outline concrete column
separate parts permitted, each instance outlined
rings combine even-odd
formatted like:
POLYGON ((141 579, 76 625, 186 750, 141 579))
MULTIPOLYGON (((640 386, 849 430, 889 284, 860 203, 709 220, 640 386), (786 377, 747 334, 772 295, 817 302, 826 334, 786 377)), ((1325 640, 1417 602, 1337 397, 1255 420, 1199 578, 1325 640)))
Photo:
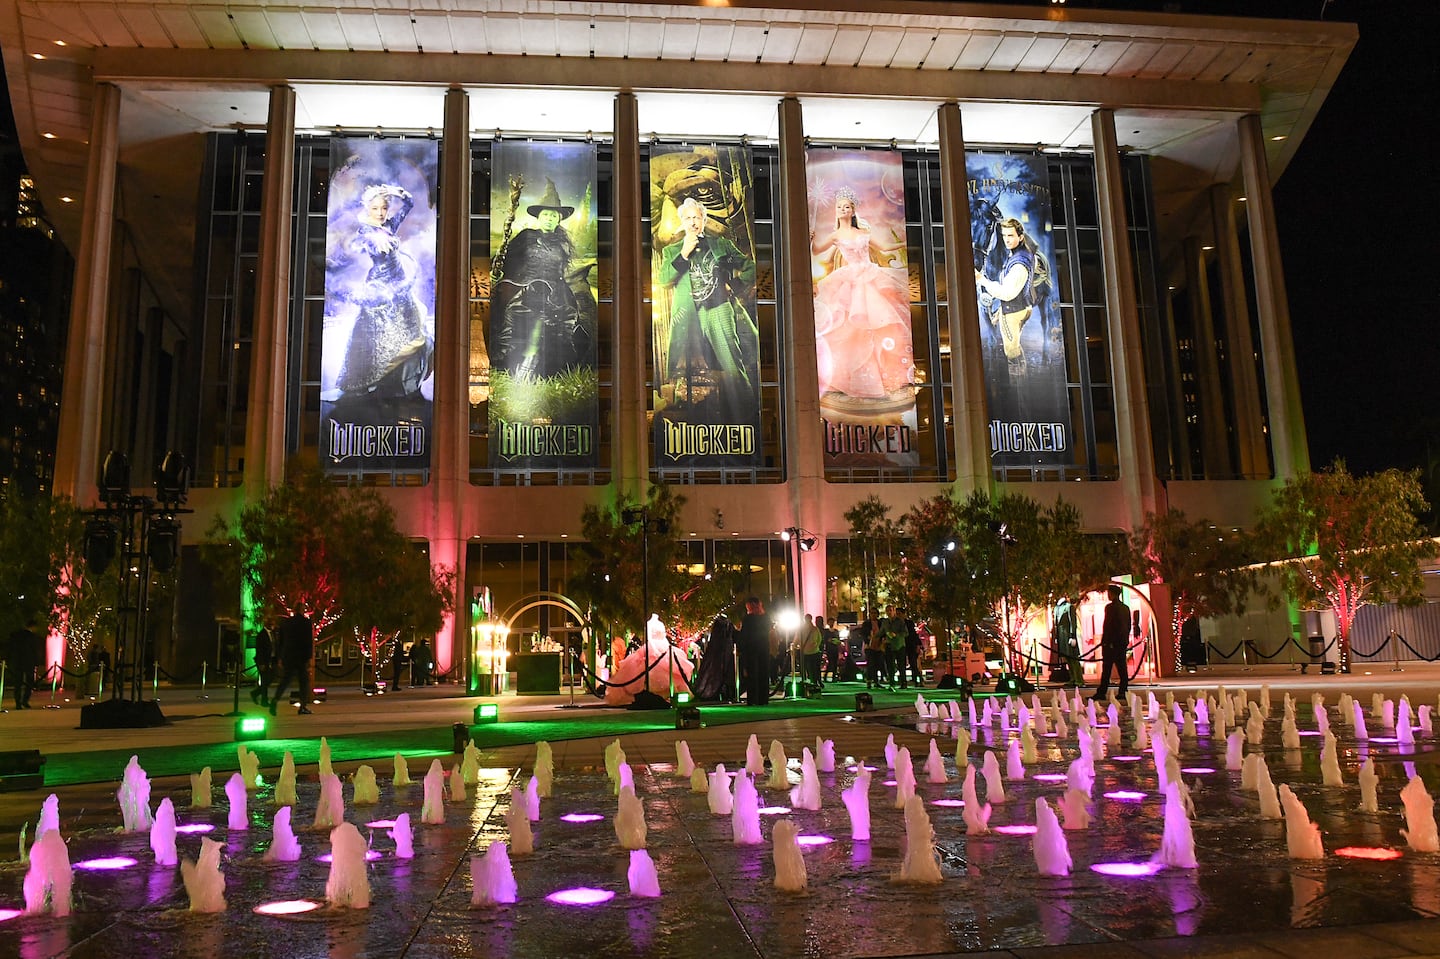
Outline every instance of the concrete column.
POLYGON ((1168 347, 1166 358, 1167 403, 1170 409, 1170 456, 1176 477, 1189 480, 1194 478, 1189 446, 1189 425, 1186 421, 1183 384, 1181 380, 1177 337, 1174 319, 1174 305, 1172 297, 1165 295, 1160 303, 1161 317, 1166 328, 1168 347))
POLYGON ((1237 121, 1250 239, 1275 478, 1280 482, 1310 470, 1308 446, 1296 369, 1288 303, 1273 204, 1264 136, 1259 116, 1251 113, 1237 121))
POLYGON ((83 508, 94 504, 97 497, 99 450, 105 375, 105 349, 114 224, 121 90, 111 83, 97 83, 92 97, 92 119, 84 201, 74 275, 68 339, 65 360, 53 492, 70 497, 83 508))
POLYGON ((433 498, 433 517, 429 539, 431 567, 447 567, 456 571, 451 598, 454 611, 447 617, 434 644, 437 671, 447 672, 466 657, 465 629, 464 510, 469 483, 468 387, 469 299, 471 177, 469 100, 465 90, 454 86, 446 92, 440 163, 436 311, 436 354, 432 417, 432 466, 430 485, 433 498))
POLYGON ((613 400, 616 413, 613 429, 612 467, 616 492, 642 498, 648 485, 649 435, 646 426, 647 395, 644 377, 646 352, 650 347, 651 325, 643 298, 642 249, 642 214, 644 199, 641 181, 638 106, 634 93, 622 92, 616 95, 614 114, 614 179, 615 189, 613 256, 614 282, 614 312, 616 325, 613 400))
POLYGON ((294 175, 296 94, 292 87, 282 85, 271 88, 266 134, 251 359, 246 419, 244 484, 246 501, 260 500, 269 488, 282 482, 284 475, 291 251, 294 175))
POLYGON ((951 347, 951 375, 954 380, 952 418, 954 455, 957 476, 956 492, 964 496, 975 490, 993 490, 978 300, 972 261, 967 253, 972 247, 972 238, 961 111, 956 103, 946 103, 938 111, 941 169, 941 189, 944 222, 943 235, 946 251, 945 266, 948 294, 947 312, 951 347))
POLYGON ((1112 109, 1098 109, 1091 115, 1106 300, 1120 476, 1127 512, 1125 523, 1131 529, 1141 525, 1146 512, 1159 510, 1158 485, 1155 473, 1151 424, 1145 385, 1143 353, 1119 152, 1112 109))
POLYGON ((1197 370, 1197 387, 1200 403, 1201 443, 1205 477, 1211 479, 1228 479, 1234 475, 1227 432, 1206 266, 1199 237, 1189 236, 1182 243, 1190 316, 1197 370))
POLYGON ((1254 358, 1248 300, 1245 289, 1234 203, 1229 184, 1216 184, 1210 190, 1211 218, 1216 250, 1216 261, 1221 283, 1222 306, 1230 364, 1230 374, 1238 454, 1237 468, 1241 476, 1248 478, 1270 477, 1270 470, 1254 358))

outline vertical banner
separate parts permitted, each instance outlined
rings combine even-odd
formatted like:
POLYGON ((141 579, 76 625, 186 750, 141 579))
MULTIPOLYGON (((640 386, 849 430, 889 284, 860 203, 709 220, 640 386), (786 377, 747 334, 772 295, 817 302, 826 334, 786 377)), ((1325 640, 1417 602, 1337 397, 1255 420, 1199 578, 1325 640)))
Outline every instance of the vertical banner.
POLYGON ((392 140, 337 138, 330 141, 331 175, 328 191, 324 318, 321 348, 321 458, 326 470, 350 472, 361 469, 424 469, 430 466, 434 338, 437 142, 429 139, 392 140))
POLYGON ((913 466, 918 464, 914 363, 907 258, 902 156, 895 151, 808 149, 807 174, 820 405, 825 431, 826 466, 913 466))
POLYGON ((589 143, 548 143, 502 141, 494 144, 491 184, 492 303, 489 347, 492 367, 489 412, 491 466, 502 470, 596 466, 598 399, 596 336, 597 270, 596 145, 589 143))
POLYGON ((976 153, 966 153, 975 275, 978 292, 992 463, 1003 466, 1065 465, 1073 462, 1064 337, 1058 307, 1048 168, 1045 156, 976 153))
POLYGON ((755 306, 754 234, 750 159, 747 148, 712 145, 696 147, 656 145, 650 156, 654 394, 652 398, 655 462, 659 468, 761 466, 759 336, 755 306))

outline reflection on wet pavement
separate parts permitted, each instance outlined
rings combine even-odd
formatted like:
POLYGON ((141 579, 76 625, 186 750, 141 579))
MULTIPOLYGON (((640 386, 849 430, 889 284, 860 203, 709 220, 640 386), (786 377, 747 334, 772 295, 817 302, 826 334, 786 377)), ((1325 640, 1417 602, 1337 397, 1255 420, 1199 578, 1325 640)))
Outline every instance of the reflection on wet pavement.
MULTIPOLYGON (((510 791, 528 781, 530 766, 484 768, 465 801, 448 804, 443 825, 419 825, 422 786, 392 788, 382 769, 380 804, 345 809, 372 848, 370 910, 342 910, 325 905, 327 832, 309 828, 320 792, 313 769, 301 770, 294 819, 303 854, 298 861, 267 863, 273 787, 250 794, 248 831, 227 830, 227 805, 218 787, 214 808, 190 810, 188 787, 177 779, 155 783, 152 800, 173 796, 182 826, 214 826, 208 836, 223 842, 228 911, 219 915, 191 915, 177 868, 156 866, 145 833, 119 834, 119 807, 62 791, 61 825, 72 863, 91 862, 75 875, 75 909, 69 919, 21 915, 24 868, 13 860, 0 865, 0 951, 30 959, 67 953, 79 956, 513 956, 857 957, 919 955, 1403 921, 1440 916, 1440 854, 1410 852, 1399 832, 1405 824, 1398 794, 1411 765, 1433 793, 1440 790, 1433 739, 1415 745, 1358 741, 1331 707, 1345 786, 1322 787, 1318 737, 1304 738, 1300 749, 1282 749, 1277 703, 1262 748, 1275 783, 1289 784, 1321 829, 1326 855, 1320 860, 1289 859, 1283 820, 1261 820, 1255 792, 1240 790, 1240 771, 1226 771, 1224 735, 1206 728, 1180 742, 1180 763, 1194 803, 1195 870, 1156 868, 1148 862, 1161 843, 1163 798, 1150 752, 1138 759, 1129 716, 1115 757, 1097 759, 1090 827, 1065 833, 1075 868, 1066 878, 1039 877, 1031 845, 1037 796, 1055 803, 1066 788, 1065 769, 1078 755, 1073 728, 1065 739, 1043 738, 1023 780, 1008 780, 985 835, 966 837, 953 752, 957 724, 870 713, 865 721, 813 720, 804 728, 836 741, 837 772, 820 774, 822 809, 791 809, 762 817, 765 845, 735 845, 729 816, 714 816, 659 748, 628 750, 662 894, 657 900, 630 897, 626 874, 629 858, 615 837, 616 798, 602 767, 557 764, 553 797, 543 801, 533 854, 512 856, 520 902, 510 906, 473 908, 469 858, 505 838, 510 791), (904 820, 884 779, 883 738, 890 733, 916 756, 926 755, 931 736, 939 740, 950 782, 916 784, 934 826, 944 882, 922 886, 893 882, 904 855, 904 820), (797 825, 810 884, 805 893, 777 893, 769 836, 781 818, 797 825), (882 767, 871 784, 871 841, 854 843, 839 791, 853 783, 858 759, 882 767), (1380 776, 1380 813, 1358 813, 1357 768, 1371 756, 1380 776), (398 859, 386 825, 407 811, 415 827, 415 858, 398 859)), ((743 747, 720 749, 698 732, 690 740, 698 764, 744 766, 743 747)), ((977 766, 988 749, 1002 756, 1015 732, 996 725, 975 730, 969 757, 977 766)), ((759 778, 761 806, 789 806, 789 797, 759 778)), ((202 835, 180 831, 180 858, 196 858, 202 835)), ((787 755, 797 756, 812 740, 782 739, 787 755)), ((791 785, 799 783, 799 761, 791 760, 791 785)))

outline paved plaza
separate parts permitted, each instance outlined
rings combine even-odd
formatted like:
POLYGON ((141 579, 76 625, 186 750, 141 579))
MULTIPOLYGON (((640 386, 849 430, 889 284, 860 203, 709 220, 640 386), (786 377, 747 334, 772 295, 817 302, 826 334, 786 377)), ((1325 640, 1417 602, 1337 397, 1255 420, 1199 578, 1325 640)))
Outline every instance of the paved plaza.
MULTIPOLYGON (((726 712, 724 724, 680 732, 666 728, 670 714, 605 710, 588 699, 502 698, 500 725, 473 727, 483 766, 464 800, 447 801, 443 825, 420 825, 423 774, 435 758, 452 768, 451 723, 467 720, 475 703, 445 687, 404 691, 383 701, 336 688, 312 716, 281 715, 268 742, 255 744, 265 785, 248 795, 247 829, 230 829, 224 783, 236 766, 227 690, 160 690, 170 726, 151 730, 77 731, 78 703, 0 716, 7 748, 40 748, 50 759, 47 789, 0 794, 0 890, 0 910, 24 908, 17 836, 54 792, 71 863, 127 856, 135 865, 111 871, 77 870, 70 917, 20 916, 0 922, 0 954, 23 956, 646 957, 1157 956, 1410 956, 1440 953, 1440 854, 1410 851, 1398 792, 1412 771, 1440 794, 1434 738, 1419 735, 1411 748, 1372 718, 1369 739, 1359 740, 1335 708, 1343 690, 1369 709, 1374 691, 1435 709, 1440 671, 1429 667, 1320 678, 1272 666, 1251 671, 1220 669, 1153 687, 1159 699, 1225 686, 1254 700, 1268 684, 1273 705, 1262 748, 1275 784, 1289 783, 1323 832, 1324 859, 1290 859, 1283 820, 1261 819, 1258 800, 1225 765, 1225 741, 1205 728, 1181 742, 1180 761, 1192 792, 1197 869, 1168 868, 1142 878, 1115 878, 1092 870, 1099 863, 1146 863, 1160 847, 1163 825, 1154 761, 1134 747, 1131 718, 1122 714, 1123 742, 1097 760, 1090 827, 1065 833, 1074 868, 1066 878, 1041 877, 1026 832, 1036 821, 1036 797, 1056 803, 1066 783, 1054 781, 1078 754, 1074 735, 1039 738, 1038 758, 993 806, 989 834, 967 836, 959 799, 955 722, 921 719, 910 694, 880 697, 878 712, 853 713, 854 686, 830 686, 820 711, 750 723, 726 712), (181 823, 211 830, 179 836, 180 857, 195 859, 203 835, 222 843, 227 910, 218 914, 192 914, 178 868, 156 865, 146 833, 123 833, 115 793, 129 751, 148 769, 173 771, 191 757, 204 757, 214 770, 213 806, 193 809, 189 775, 154 775, 150 805, 170 797, 181 823), (833 739, 838 768, 820 775, 821 809, 790 809, 789 795, 759 779, 764 842, 736 845, 730 816, 711 815, 705 796, 674 775, 677 739, 685 739, 698 766, 740 768, 752 733, 766 752, 778 740, 790 761, 789 784, 798 784, 801 748, 833 739), (472 906, 471 858, 507 837, 511 790, 529 782, 536 751, 525 730, 551 735, 556 770, 553 796, 543 801, 532 854, 512 856, 519 901, 500 907, 472 906), (370 909, 340 909, 326 903, 328 829, 313 829, 319 790, 314 761, 321 733, 334 740, 335 768, 345 782, 346 815, 379 855, 369 865, 370 909), (656 899, 632 897, 615 829, 616 801, 601 754, 618 735, 634 775, 662 894, 656 899), (891 736, 915 757, 918 787, 933 825, 943 881, 929 886, 895 882, 905 853, 905 829, 883 753, 891 736), (287 749, 299 763, 298 798, 292 816, 303 854, 296 862, 267 862, 278 760, 287 749), (777 892, 770 838, 782 818, 814 841, 804 854, 809 887, 802 893, 777 892), (840 791, 852 784, 858 759, 877 767, 870 790, 871 838, 854 842, 840 791), (1323 787, 1310 695, 1324 691, 1345 785, 1323 787), (348 778, 365 761, 378 773, 380 803, 354 807, 348 778), (1359 813, 1358 766, 1370 756, 1379 775, 1379 813, 1359 813), (414 857, 399 858, 384 822, 405 812, 414 820, 414 857), (582 886, 615 896, 587 907, 555 905, 546 896, 582 886), (1281 746, 1282 697, 1294 696, 1301 748, 1281 746), (922 769, 932 738, 943 755, 948 783, 930 784, 922 769), (317 908, 288 916, 257 915, 256 906, 303 901, 317 908), (391 756, 404 751, 414 786, 393 786, 391 756), (1397 851, 1389 861, 1347 858, 1335 851, 1347 847, 1397 851), (560 723, 588 738, 552 738, 560 723), (569 814, 597 814, 598 821, 566 822, 569 814)), ((991 749, 1002 765, 1013 731, 997 723, 977 729, 967 759, 977 765, 991 749)))

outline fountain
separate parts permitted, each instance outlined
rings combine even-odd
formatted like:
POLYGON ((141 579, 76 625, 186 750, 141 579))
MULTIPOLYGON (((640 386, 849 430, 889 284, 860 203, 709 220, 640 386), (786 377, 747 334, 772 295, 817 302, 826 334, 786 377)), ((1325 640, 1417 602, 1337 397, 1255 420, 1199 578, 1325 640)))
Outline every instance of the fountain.
POLYGON ((443 793, 444 785, 444 772, 438 757, 432 763, 423 780, 424 797, 422 805, 421 822, 425 824, 444 824, 445 814, 443 793))
POLYGON ((746 752, 745 771, 754 776, 761 776, 764 772, 764 760, 759 745, 757 736, 752 733, 747 743, 746 752))
POLYGON ((409 812, 397 816, 393 825, 389 829, 389 836, 395 844, 395 857, 401 859, 410 859, 414 856, 412 829, 411 830, 409 812))
POLYGON ((614 792, 617 796, 620 790, 619 773, 619 767, 625 763, 625 754, 620 744, 620 740, 618 738, 607 745, 604 755, 604 761, 607 774, 612 784, 614 792))
POLYGON ((730 815, 733 808, 733 796, 731 791, 730 778, 723 763, 717 765, 714 772, 708 776, 708 803, 710 811, 713 815, 730 815))
POLYGON ((980 724, 988 727, 993 724, 993 714, 990 699, 986 698, 982 704, 982 713, 980 717, 980 724))
POLYGON ((645 848, 648 829, 645 818, 643 803, 636 795, 632 787, 621 788, 617 815, 615 819, 615 828, 618 840, 623 848, 630 849, 645 848))
POLYGON ((510 803, 505 813, 505 817, 510 838, 509 848, 518 856, 531 854, 534 849, 534 837, 525 808, 523 791, 517 788, 511 790, 510 803))
POLYGON ((1401 832, 1410 848, 1418 852, 1440 852, 1440 837, 1437 833, 1433 800, 1418 776, 1412 776, 1400 792, 1407 825, 1401 832))
POLYGON ((967 701, 968 719, 968 725, 973 728, 979 724, 976 711, 975 700, 972 698, 967 701))
MULTIPOLYGON (((543 798, 549 798, 552 793, 554 770, 553 751, 551 745, 544 740, 536 743, 536 756, 533 773, 538 782, 539 795, 543 798)), ((686 755, 688 759, 688 746, 686 755)))
POLYGON ((1395 728, 1398 743, 1402 744, 1413 745, 1414 739, 1411 710, 1411 706, 1407 696, 1402 695, 1399 707, 1399 712, 1395 728))
POLYGON ((1063 820, 1063 828, 1068 831, 1086 829, 1089 825, 1092 818, 1087 804, 1088 794, 1073 788, 1067 788, 1059 803, 1063 820))
POLYGON ((541 817, 540 808, 540 797, 538 780, 533 774, 527 785, 524 797, 524 806, 527 817, 530 821, 539 821, 541 817))
POLYGON ((464 747, 461 768, 464 782, 467 786, 479 784, 479 772, 482 757, 479 749, 472 739, 467 741, 464 747))
POLYGON ((293 754, 288 750, 283 753, 281 769, 278 776, 272 801, 273 805, 284 806, 294 806, 297 801, 297 777, 293 754))
POLYGON ((907 747, 903 747, 897 752, 895 773, 896 793, 895 808, 903 809, 909 798, 915 795, 916 785, 913 764, 910 753, 907 747))
POLYGON ((818 735, 816 739, 815 760, 817 771, 829 773, 834 772, 836 764, 835 757, 835 748, 833 740, 822 740, 818 735))
POLYGON ((1227 736, 1226 763, 1226 770, 1238 770, 1242 769, 1244 758, 1242 753, 1245 736, 1243 731, 1236 729, 1227 736))
POLYGON ((966 835, 980 835, 988 832, 988 822, 993 808, 988 802, 982 806, 978 802, 975 784, 975 768, 968 765, 962 787, 962 800, 964 804, 962 813, 966 826, 966 835))
POLYGON ((925 765, 925 769, 928 782, 935 784, 943 784, 949 780, 944 766, 943 759, 938 747, 936 740, 932 738, 929 747, 929 751, 925 765))
POLYGON ((1359 703, 1355 701, 1352 705, 1351 719, 1355 737, 1359 740, 1368 740, 1368 732, 1363 711, 1359 703))
POLYGON ((150 830, 149 842, 157 864, 164 866, 175 866, 178 861, 176 846, 176 819, 172 800, 167 796, 160 803, 155 814, 150 830))
POLYGON ((36 839, 48 831, 54 830, 58 831, 59 827, 58 795, 51 794, 44 800, 38 819, 35 833, 36 839))
MULTIPOLYGON (((676 762, 675 777, 689 779, 695 770, 695 765, 687 742, 683 740, 678 740, 675 745, 677 758, 676 762)), ((632 864, 635 859, 632 855, 632 864)))
POLYGON ((1284 811, 1288 852, 1290 858, 1303 859, 1324 859, 1324 852, 1319 827, 1310 820, 1306 809, 1287 784, 1282 784, 1279 788, 1279 798, 1284 811))
POLYGON ((321 736, 318 750, 317 773, 318 777, 333 774, 331 758, 331 751, 326 737, 321 736))
POLYGON ((1152 858, 1153 862, 1177 868, 1196 869, 1198 865, 1195 856, 1192 827, 1179 792, 1180 787, 1177 782, 1167 787, 1164 811, 1164 823, 1161 846, 1152 858))
POLYGON ((357 806, 378 804, 380 799, 379 794, 379 789, 374 768, 367 764, 362 764, 356 770, 352 777, 352 785, 353 789, 352 804, 357 806))
POLYGON ((1262 718, 1268 719, 1271 711, 1271 694, 1269 684, 1263 684, 1260 691, 1260 700, 1259 707, 1262 718))
POLYGON ((732 814, 732 839, 735 844, 751 845, 763 842, 760 825, 758 794, 752 776, 743 772, 736 776, 732 814))
POLYGON ((1092 795, 1094 776, 1093 765, 1089 763, 1083 758, 1077 758, 1071 762, 1067 768, 1066 778, 1068 790, 1077 792, 1088 798, 1092 795))
POLYGON ((922 799, 912 795, 905 806, 904 817, 906 835, 905 842, 905 852, 900 871, 893 876, 896 882, 919 883, 940 883, 943 879, 934 843, 934 832, 922 799))
POLYGON ((774 789, 789 789, 788 762, 783 744, 778 740, 772 740, 769 750, 769 758, 771 769, 769 778, 766 784, 767 788, 774 789))
POLYGON ((898 750, 893 733, 888 735, 884 748, 884 753, 888 769, 894 769, 898 750))
POLYGON ((1259 753, 1250 753, 1244 757, 1241 772, 1241 780, 1240 785, 1241 789, 1253 791, 1258 788, 1258 770, 1263 761, 1263 756, 1259 753))
POLYGON ((776 823, 772 833, 772 855, 776 872, 775 887, 783 891, 796 892, 805 891, 808 882, 806 867, 803 860, 803 856, 797 843, 797 829, 792 821, 785 819, 776 823))
POLYGON ((1328 728, 1324 731, 1320 760, 1323 786, 1343 786, 1343 780, 1338 761, 1338 752, 1335 738, 1328 728))
POLYGON ((237 758, 242 781, 247 791, 256 789, 264 783, 259 773, 260 759, 259 755, 250 750, 245 744, 241 743, 237 745, 237 758))
POLYGON ((1382 701, 1381 719, 1383 726, 1387 729, 1396 729, 1396 710, 1394 701, 1387 698, 1382 701))
MULTIPOLYGON (((221 843, 202 837, 200 853, 196 862, 185 859, 180 864, 182 880, 189 899, 190 912, 215 913, 222 912, 228 907, 224 896, 225 879, 220 867, 221 843)), ((235 782, 239 774, 230 781, 235 782)))
POLYGON ((658 898, 661 894, 656 867, 648 852, 643 849, 630 850, 630 861, 627 873, 630 894, 637 897, 658 898))
POLYGON ((1203 695, 1195 702, 1194 719, 1195 725, 1208 727, 1211 725, 1210 714, 1210 702, 1208 696, 1203 695))
POLYGON ((454 763, 448 777, 449 798, 451 802, 463 802, 467 797, 464 774, 462 768, 462 763, 454 763))
POLYGON ((1283 814, 1279 801, 1278 794, 1270 775, 1267 765, 1262 757, 1257 765, 1257 777, 1256 786, 1258 793, 1261 818, 1270 819, 1276 819, 1281 818, 1283 814))
POLYGON ((1055 723, 1055 732, 1057 737, 1063 740, 1068 737, 1069 728, 1063 716, 1057 716, 1055 723))
POLYGON ((152 822, 149 805, 150 785, 145 771, 140 767, 137 756, 132 756, 124 771, 121 785, 117 793, 117 799, 121 808, 123 823, 122 832, 149 831, 152 822))
POLYGON ((408 765, 405 758, 401 753, 398 752, 393 756, 394 770, 392 785, 396 787, 403 786, 407 786, 412 784, 408 771, 408 765))
POLYGON ((191 797, 190 808, 207 808, 211 807, 212 791, 212 778, 211 769, 208 765, 202 769, 200 773, 190 775, 191 787, 191 797))
POLYGON ((1431 714, 1432 708, 1428 705, 1422 705, 1418 708, 1417 715, 1417 719, 1419 728, 1422 735, 1428 737, 1433 736, 1433 730, 1431 714))
POLYGON ((969 766, 968 753, 972 740, 969 730, 962 727, 955 730, 956 740, 954 755, 957 771, 969 766))
POLYGON ((1357 778, 1361 793, 1361 800, 1358 811, 1373 813, 1378 812, 1377 792, 1378 788, 1378 775, 1375 771, 1373 757, 1367 757, 1359 770, 1357 778))
POLYGON ((68 848, 58 829, 49 829, 39 834, 30 851, 30 862, 22 884, 26 914, 39 914, 47 911, 57 917, 69 916, 72 906, 71 890, 73 879, 73 870, 69 860, 68 848))
POLYGON ((1259 747, 1263 744, 1264 724, 1263 718, 1259 712, 1252 712, 1246 726, 1247 739, 1250 745, 1254 747, 1259 747))
POLYGON ((870 834, 870 814, 868 793, 871 780, 870 772, 862 765, 858 771, 854 782, 850 787, 842 791, 841 796, 850 818, 852 840, 858 842, 868 842, 870 834))
POLYGON ((510 862, 506 843, 502 841, 491 843, 484 856, 471 856, 472 906, 490 906, 515 903, 518 899, 518 888, 510 862))
POLYGON ((237 831, 248 829, 247 794, 244 781, 240 772, 232 775, 226 784, 225 790, 230 806, 228 817, 228 829, 237 831))
POLYGON ((320 774, 320 788, 313 825, 316 829, 332 829, 340 825, 344 819, 343 787, 338 776, 332 773, 320 774))
POLYGON ((1007 750, 1006 779, 1012 781, 1022 780, 1026 778, 1025 768, 1021 754, 1021 746, 1018 740, 1013 739, 1009 742, 1007 750))
POLYGON ((1005 802, 1005 792, 1001 779, 998 761, 992 751, 987 750, 982 765, 982 774, 985 778, 987 791, 987 801, 991 803, 1005 802))
POLYGON ((697 767, 692 773, 690 780, 691 789, 691 793, 706 794, 709 788, 709 780, 705 770, 697 767))
MULTIPOLYGON (((790 792, 791 807, 809 810, 819 810, 821 806, 821 794, 816 760, 808 747, 802 750, 801 783, 790 792)), ((932 739, 932 750, 936 747, 932 739)))
POLYGON ((1035 802, 1037 830, 1032 841, 1033 853, 1039 875, 1061 877, 1069 875, 1072 864, 1067 842, 1056 815, 1045 798, 1039 797, 1035 802))
POLYGON ((1300 740, 1298 730, 1295 723, 1293 711, 1287 711, 1282 721, 1281 739, 1283 749, 1300 749, 1300 740))
MULTIPOLYGON (((331 856, 330 870, 326 885, 326 897, 331 907, 342 908, 365 909, 370 907, 370 889, 366 856, 368 849, 365 839, 354 824, 343 821, 330 832, 331 856)), ((332 772, 329 777, 339 782, 332 772)))
POLYGON ((291 824, 293 806, 282 806, 276 811, 272 825, 272 841, 262 858, 265 862, 291 862, 299 860, 301 853, 301 847, 297 840, 291 824))

